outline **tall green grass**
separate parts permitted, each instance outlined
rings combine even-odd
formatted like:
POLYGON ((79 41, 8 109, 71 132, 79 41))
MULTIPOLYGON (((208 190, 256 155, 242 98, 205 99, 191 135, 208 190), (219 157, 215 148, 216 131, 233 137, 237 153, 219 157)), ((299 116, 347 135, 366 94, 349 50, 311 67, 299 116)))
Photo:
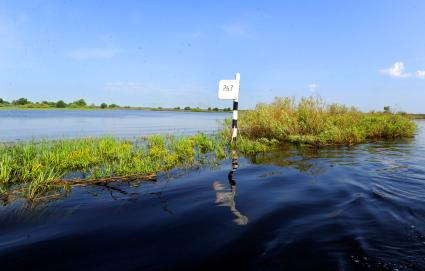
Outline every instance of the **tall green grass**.
POLYGON ((347 107, 343 105, 333 104, 328 105, 319 98, 303 98, 297 102, 294 98, 276 98, 271 104, 258 104, 254 110, 245 111, 240 113, 239 127, 241 137, 251 140, 265 139, 283 142, 317 145, 350 145, 367 142, 373 140, 381 140, 396 139, 406 137, 413 137, 416 130, 416 125, 410 117, 402 114, 380 113, 364 113, 352 107, 347 107))
POLYGON ((225 156, 225 146, 218 136, 208 136, 204 134, 199 134, 194 136, 184 137, 162 136, 157 135, 137 140, 136 142, 109 137, 20 143, 10 145, 0 144, 0 186, 4 187, 8 185, 20 183, 29 183, 25 188, 25 193, 28 198, 32 199, 48 190, 56 181, 65 177, 69 172, 83 172, 85 179, 92 179, 107 178, 115 176, 144 175, 165 171, 177 167, 189 167, 206 160, 209 153, 215 153, 215 158, 220 159, 225 156))

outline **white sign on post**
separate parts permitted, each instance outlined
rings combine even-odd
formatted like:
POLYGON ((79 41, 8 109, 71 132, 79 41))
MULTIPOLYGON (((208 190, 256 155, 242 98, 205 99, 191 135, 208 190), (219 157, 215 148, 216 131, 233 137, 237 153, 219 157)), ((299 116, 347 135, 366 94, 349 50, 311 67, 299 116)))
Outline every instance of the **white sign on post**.
POLYGON ((234 80, 220 80, 219 83, 219 96, 218 94, 219 99, 228 99, 237 100, 239 96, 240 85, 240 81, 238 77, 239 76, 235 76, 238 78, 234 80))
POLYGON ((232 141, 233 143, 236 139, 238 130, 237 126, 238 110, 238 105, 240 86, 240 73, 236 73, 235 80, 220 80, 219 83, 219 99, 232 99, 233 101, 233 108, 232 127, 233 131, 232 132, 232 141))

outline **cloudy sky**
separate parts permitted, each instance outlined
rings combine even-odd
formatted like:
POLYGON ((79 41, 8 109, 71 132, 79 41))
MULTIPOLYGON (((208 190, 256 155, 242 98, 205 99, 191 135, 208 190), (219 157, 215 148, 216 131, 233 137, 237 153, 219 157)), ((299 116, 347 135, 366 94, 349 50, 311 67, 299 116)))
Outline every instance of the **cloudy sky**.
POLYGON ((155 106, 230 106, 230 102, 217 100, 218 79, 232 79, 236 72, 241 72, 241 107, 248 108, 259 102, 271 101, 276 96, 300 96, 318 95, 328 101, 354 105, 364 110, 381 109, 386 105, 409 112, 425 112, 425 0, 398 1, 382 0, 322 1, 314 0, 270 1, 122 1, 0 0, 0 97, 9 100, 25 96, 34 101, 63 99, 69 101, 82 97, 90 103, 108 102, 124 105, 155 106))

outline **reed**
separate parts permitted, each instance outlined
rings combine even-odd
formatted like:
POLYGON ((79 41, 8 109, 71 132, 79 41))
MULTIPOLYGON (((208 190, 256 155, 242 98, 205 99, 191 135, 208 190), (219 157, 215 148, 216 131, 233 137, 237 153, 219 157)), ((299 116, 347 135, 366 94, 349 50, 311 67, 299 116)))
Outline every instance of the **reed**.
POLYGON ((416 131, 416 125, 410 117, 404 114, 380 113, 363 113, 353 107, 348 107, 343 105, 333 104, 329 105, 319 98, 303 98, 298 102, 293 98, 276 98, 271 104, 258 104, 254 110, 245 111, 241 112, 239 122, 240 137, 252 140, 264 139, 271 140, 275 140, 281 143, 286 142, 300 144, 307 144, 319 146, 328 145, 352 145, 375 140, 386 140, 397 139, 407 137, 413 137, 416 131))
POLYGON ((215 153, 215 158, 220 159, 225 156, 225 146, 219 136, 208 136, 204 134, 198 134, 193 136, 185 137, 163 136, 156 135, 134 141, 122 140, 110 137, 63 140, 19 143, 10 145, 0 144, 0 188, 13 184, 26 183, 25 192, 27 198, 34 199, 37 195, 45 193, 57 180, 66 178, 68 173, 77 172, 82 173, 85 179, 96 179, 116 176, 145 175, 167 170, 178 167, 189 167, 207 161, 210 153, 215 153))

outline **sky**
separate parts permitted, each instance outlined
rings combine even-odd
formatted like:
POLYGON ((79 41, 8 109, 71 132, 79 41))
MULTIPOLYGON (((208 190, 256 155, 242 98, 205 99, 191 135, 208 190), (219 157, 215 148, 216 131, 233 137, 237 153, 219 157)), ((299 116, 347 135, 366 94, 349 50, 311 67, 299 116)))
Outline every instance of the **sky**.
POLYGON ((0 0, 0 98, 11 100, 23 97, 36 101, 64 99, 67 103, 83 97, 88 103, 116 103, 120 105, 166 107, 183 106, 216 107, 231 107, 231 101, 218 99, 218 80, 233 79, 236 72, 241 73, 240 108, 253 108, 257 102, 271 102, 275 97, 290 96, 297 97, 318 96, 330 103, 340 103, 355 106, 363 110, 380 110, 387 105, 398 111, 425 113, 425 16, 425 1, 360 0, 334 1, 303 0, 283 1, 124 1, 0 0))

